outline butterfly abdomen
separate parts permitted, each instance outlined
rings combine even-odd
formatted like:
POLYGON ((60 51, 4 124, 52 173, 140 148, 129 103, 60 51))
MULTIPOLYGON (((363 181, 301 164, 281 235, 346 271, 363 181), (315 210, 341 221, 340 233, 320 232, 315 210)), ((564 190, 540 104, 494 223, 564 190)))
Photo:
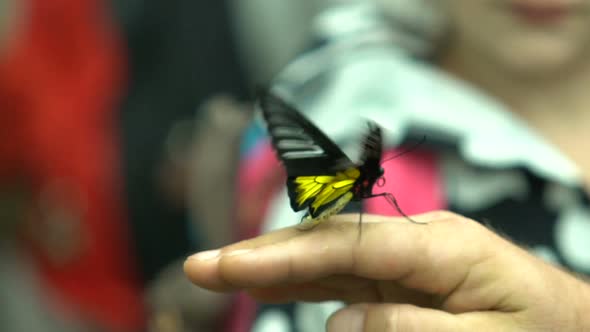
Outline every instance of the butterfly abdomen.
POLYGON ((310 215, 306 215, 301 221, 301 223, 296 227, 300 230, 308 230, 316 226, 330 217, 338 213, 353 199, 354 195, 352 192, 347 192, 347 193, 338 198, 330 207, 321 212, 318 216, 314 218, 310 215))

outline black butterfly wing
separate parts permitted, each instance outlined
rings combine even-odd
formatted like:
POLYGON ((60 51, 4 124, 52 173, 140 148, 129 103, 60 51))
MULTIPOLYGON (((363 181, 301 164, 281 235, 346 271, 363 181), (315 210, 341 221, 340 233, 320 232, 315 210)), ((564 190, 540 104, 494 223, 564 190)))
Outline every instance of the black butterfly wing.
POLYGON ((382 136, 380 127, 373 122, 369 122, 369 131, 364 140, 361 158, 360 170, 362 175, 362 180, 356 184, 361 187, 355 190, 356 198, 367 198, 372 196, 372 189, 375 182, 384 174, 381 168, 382 146, 382 136))
POLYGON ((380 127, 374 122, 368 122, 369 131, 365 138, 363 144, 363 149, 361 157, 361 166, 367 174, 378 174, 381 168, 382 148, 382 135, 380 127))
POLYGON ((336 144, 331 141, 328 137, 292 106, 271 93, 267 92, 260 95, 259 104, 268 127, 274 148, 285 167, 288 175, 287 184, 291 207, 295 212, 310 207, 310 213, 314 218, 322 207, 326 206, 351 190, 356 179, 359 175, 358 166, 351 161, 336 144))
POLYGON ((292 106, 288 104, 270 92, 264 92, 259 99, 259 104, 268 127, 272 142, 279 158, 283 162, 289 177, 324 175, 331 174, 357 166, 347 157, 341 149, 313 124, 292 106))

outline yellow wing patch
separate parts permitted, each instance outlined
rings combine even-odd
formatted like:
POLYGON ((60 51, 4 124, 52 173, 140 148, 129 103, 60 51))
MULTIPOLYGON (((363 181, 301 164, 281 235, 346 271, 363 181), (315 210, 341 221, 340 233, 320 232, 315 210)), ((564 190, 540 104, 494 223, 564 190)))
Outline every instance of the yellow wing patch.
POLYGON ((300 206, 310 199, 314 199, 311 205, 312 212, 316 210, 323 205, 333 201, 350 191, 360 175, 360 171, 356 168, 352 168, 339 172, 334 175, 304 176, 296 177, 294 181, 296 185, 296 194, 297 192, 296 203, 300 206))

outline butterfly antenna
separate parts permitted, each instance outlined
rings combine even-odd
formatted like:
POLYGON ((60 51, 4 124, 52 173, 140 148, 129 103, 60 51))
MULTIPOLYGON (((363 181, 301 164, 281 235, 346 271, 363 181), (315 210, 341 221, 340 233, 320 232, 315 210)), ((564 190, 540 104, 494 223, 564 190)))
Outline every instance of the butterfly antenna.
POLYGON ((394 196, 390 193, 384 193, 383 195, 390 205, 394 207, 398 212, 401 215, 411 222, 417 224, 425 224, 416 221, 411 218, 406 214, 402 211, 397 201, 394 196))
POLYGON ((417 148, 426 141, 426 136, 424 135, 418 142, 408 148, 393 156, 388 158, 381 162, 381 164, 384 164, 386 162, 399 157, 416 149, 417 148))

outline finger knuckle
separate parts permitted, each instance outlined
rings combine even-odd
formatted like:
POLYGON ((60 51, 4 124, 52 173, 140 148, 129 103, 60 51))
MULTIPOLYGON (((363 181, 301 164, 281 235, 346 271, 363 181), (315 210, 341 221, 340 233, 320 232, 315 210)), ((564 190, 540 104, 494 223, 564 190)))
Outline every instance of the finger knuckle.
POLYGON ((455 233, 460 232, 464 232, 470 235, 481 235, 486 229, 482 224, 470 218, 455 213, 449 212, 443 212, 444 219, 442 216, 440 222, 436 225, 444 228, 451 229, 455 233))

